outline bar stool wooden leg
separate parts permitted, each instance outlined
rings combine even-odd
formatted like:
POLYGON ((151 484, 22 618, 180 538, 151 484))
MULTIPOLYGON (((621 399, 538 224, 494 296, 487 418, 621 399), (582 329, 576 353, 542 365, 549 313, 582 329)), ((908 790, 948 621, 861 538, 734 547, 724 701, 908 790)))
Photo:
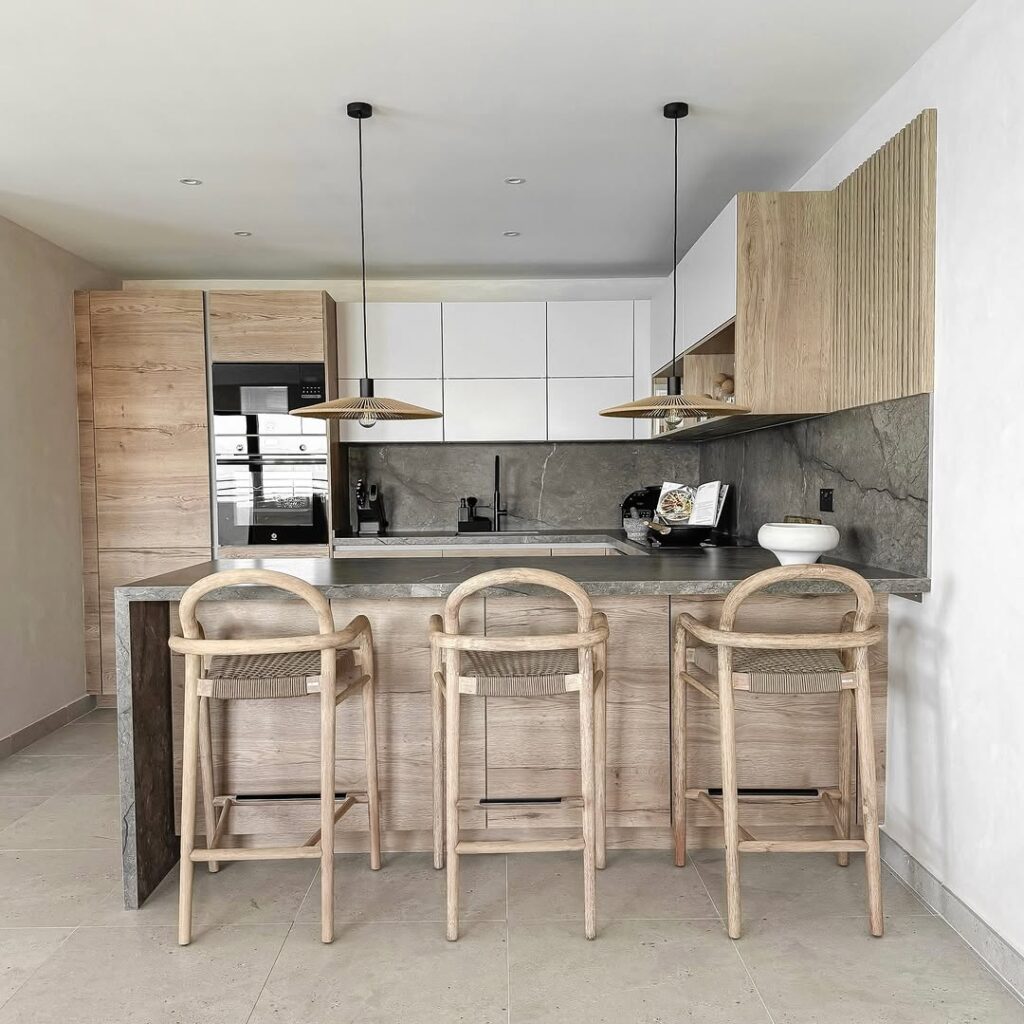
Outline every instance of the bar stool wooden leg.
POLYGON ((445 865, 445 842, 444 813, 445 797, 444 772, 444 735, 445 731, 442 659, 439 651, 432 647, 431 658, 431 744, 432 748, 433 846, 433 860, 434 868, 440 870, 445 865))
MULTIPOLYGON (((851 831, 855 793, 855 780, 854 763, 855 755, 854 732, 854 708, 855 700, 853 690, 843 689, 839 695, 839 742, 838 746, 839 790, 839 805, 838 812, 841 834, 839 838, 851 839, 851 831)), ((849 852, 837 853, 837 864, 845 868, 849 863, 849 852)))
POLYGON ((458 809, 460 760, 459 740, 460 732, 460 696, 458 688, 458 667, 454 657, 448 657, 446 661, 445 734, 445 817, 447 886, 446 907, 447 919, 446 936, 450 942, 458 939, 459 893, 459 857, 457 850, 459 831, 458 809))
POLYGON ((370 865, 372 870, 380 870, 381 864, 380 808, 377 747, 375 717, 375 664, 372 637, 364 633, 360 640, 360 671, 369 677, 362 692, 369 828, 370 838, 370 865))
POLYGON ((741 915, 739 855, 738 793, 737 789, 734 696, 732 686, 732 664, 731 651, 720 648, 719 659, 719 694, 722 779, 722 799, 724 823, 727 913, 727 928, 730 938, 739 939, 742 930, 741 915))
POLYGON ((195 827, 198 749, 199 745, 199 700, 197 691, 200 660, 198 656, 187 656, 185 660, 185 674, 182 787, 181 837, 179 892, 178 939, 179 945, 188 945, 191 940, 192 894, 194 868, 192 857, 195 840, 195 827))
POLYGON ((333 670, 322 674, 321 679, 321 821, 320 834, 321 856, 321 937, 323 943, 332 943, 334 938, 334 893, 335 779, 336 726, 335 682, 333 670))
POLYGON ((686 654, 686 637, 683 631, 677 629, 674 642, 670 702, 670 723, 671 815, 675 865, 681 867, 686 865, 686 739, 686 715, 687 687, 683 678, 686 654))
POLYGON ((856 685, 855 694, 858 754, 864 839, 866 844, 865 863, 870 931, 876 937, 882 936, 884 929, 881 884, 881 867, 879 829, 877 809, 876 776, 871 706, 870 681, 866 663, 867 653, 864 649, 857 651, 856 685))
POLYGON ((593 940, 596 935, 596 875, 595 762, 594 753, 595 747, 594 688, 592 655, 589 650, 580 656, 584 663, 580 693, 580 726, 584 848, 583 852, 585 937, 593 940))
MULTIPOLYGON (((206 843, 208 848, 213 845, 216 828, 216 815, 214 802, 216 794, 213 765, 211 716, 210 711, 210 699, 206 697, 199 697, 199 759, 202 788, 206 843)), ((219 869, 219 862, 208 861, 208 871, 215 874, 219 869)))
POLYGON ((596 867, 603 870, 606 865, 607 743, 607 696, 608 690, 606 650, 602 647, 597 649, 595 662, 601 673, 599 680, 595 680, 594 713, 595 748, 595 821, 596 843, 596 867))

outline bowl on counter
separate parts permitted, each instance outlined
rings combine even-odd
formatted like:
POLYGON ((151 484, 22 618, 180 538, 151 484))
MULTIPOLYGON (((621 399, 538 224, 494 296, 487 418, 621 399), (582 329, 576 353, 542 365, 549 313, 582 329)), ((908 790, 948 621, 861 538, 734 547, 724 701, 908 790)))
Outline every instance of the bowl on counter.
POLYGON ((838 545, 840 538, 838 530, 833 525, 796 523, 765 523, 758 531, 758 542, 760 546, 772 552, 782 565, 811 564, 817 562, 821 555, 833 549, 838 545))

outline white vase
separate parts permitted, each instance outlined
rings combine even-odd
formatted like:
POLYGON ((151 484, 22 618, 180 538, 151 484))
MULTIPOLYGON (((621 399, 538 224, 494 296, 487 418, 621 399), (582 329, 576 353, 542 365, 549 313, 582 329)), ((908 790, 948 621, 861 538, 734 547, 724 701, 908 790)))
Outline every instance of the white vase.
POLYGON ((833 525, 791 523, 766 523, 758 531, 758 543, 764 548, 772 552, 782 565, 803 564, 814 564, 822 554, 833 549, 838 545, 840 538, 838 530, 833 525))

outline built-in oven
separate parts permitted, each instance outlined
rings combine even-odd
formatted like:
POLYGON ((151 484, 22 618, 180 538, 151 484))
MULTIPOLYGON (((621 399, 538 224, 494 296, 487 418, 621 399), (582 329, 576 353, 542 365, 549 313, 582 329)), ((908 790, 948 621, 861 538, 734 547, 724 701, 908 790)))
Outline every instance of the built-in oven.
POLYGON ((212 372, 217 542, 224 546, 283 544, 326 544, 328 540, 328 426, 321 420, 289 416, 289 410, 326 400, 324 364, 313 363, 213 363, 212 372))

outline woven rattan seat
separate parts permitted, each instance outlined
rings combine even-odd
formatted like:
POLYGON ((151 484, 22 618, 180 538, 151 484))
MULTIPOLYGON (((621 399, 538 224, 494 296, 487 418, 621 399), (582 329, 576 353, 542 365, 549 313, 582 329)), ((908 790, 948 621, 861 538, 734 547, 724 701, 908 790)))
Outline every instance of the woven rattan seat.
POLYGON ((461 653, 460 673, 461 679, 474 679, 475 693, 482 696, 506 697, 519 696, 539 696, 566 693, 571 685, 578 689, 578 678, 570 679, 578 674, 578 652, 574 650, 559 651, 534 651, 512 652, 490 651, 465 651, 461 653))
MULTIPOLYGON (((736 648, 732 654, 733 684, 735 688, 758 693, 790 694, 836 692, 843 688, 844 680, 852 680, 852 674, 847 674, 837 651, 821 650, 761 650, 736 648)), ((718 665, 717 648, 702 646, 693 650, 693 662, 700 670, 717 677, 718 665)))
MULTIPOLYGON (((255 655, 212 656, 199 683, 209 690, 208 696, 218 699, 268 699, 304 696, 319 691, 321 656, 319 651, 255 655)), ((339 677, 352 666, 351 650, 338 651, 337 673, 339 677)))

